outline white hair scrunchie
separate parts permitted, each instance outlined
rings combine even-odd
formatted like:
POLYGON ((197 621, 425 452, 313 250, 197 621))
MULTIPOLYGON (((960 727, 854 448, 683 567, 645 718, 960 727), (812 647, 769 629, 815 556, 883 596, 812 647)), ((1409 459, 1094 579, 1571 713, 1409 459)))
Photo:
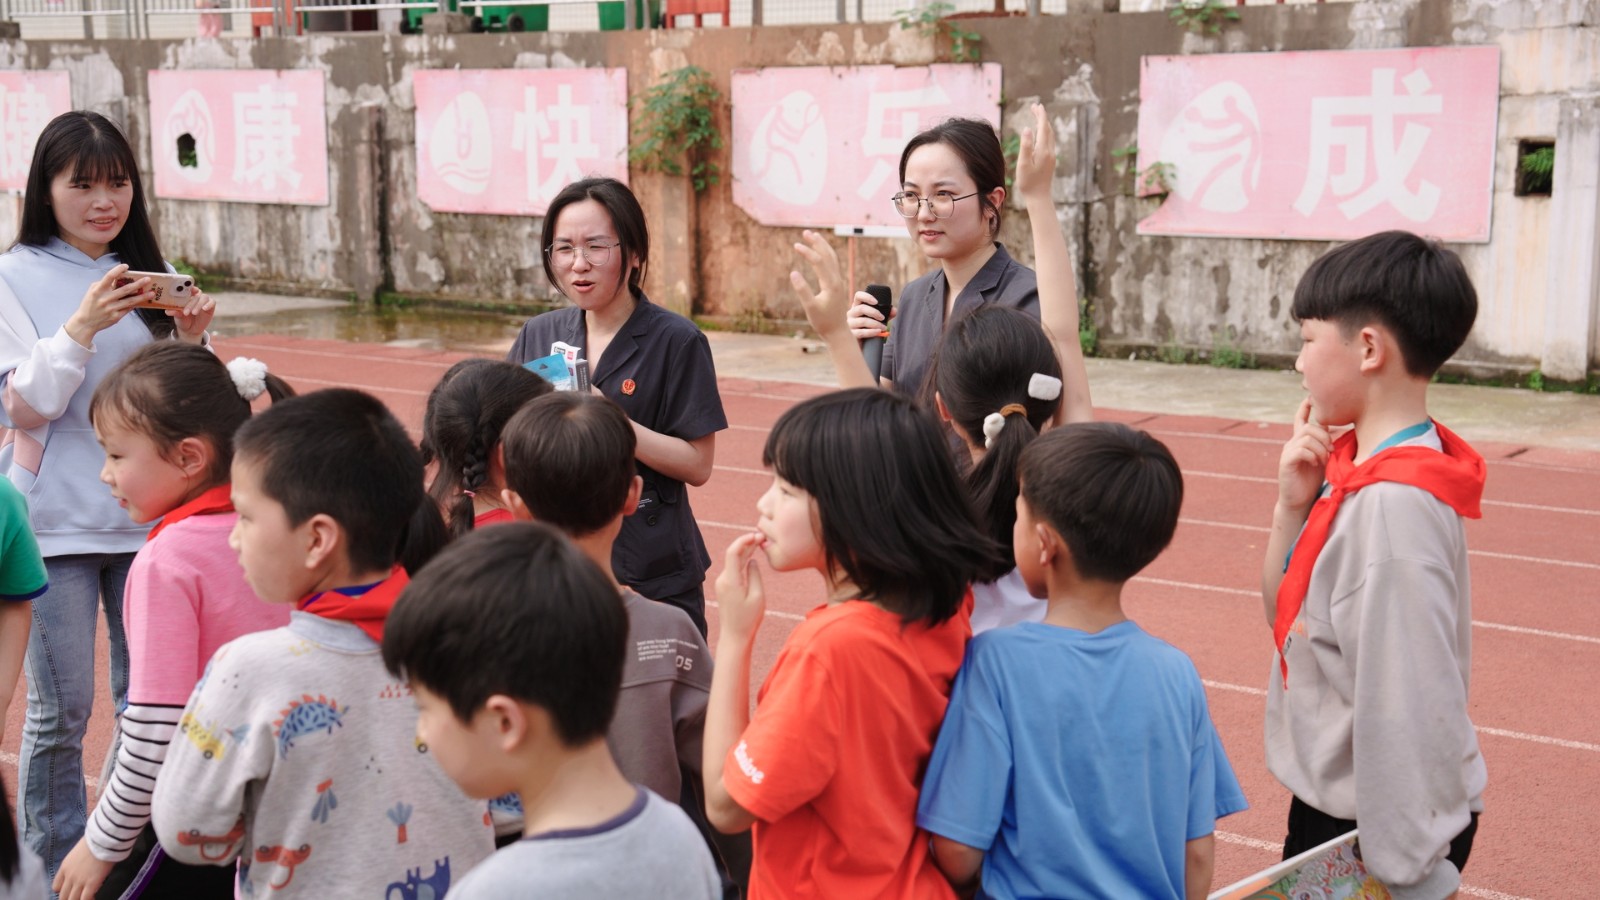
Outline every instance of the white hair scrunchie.
POLYGON ((267 364, 254 358, 238 357, 227 363, 227 370, 239 395, 248 402, 255 401, 266 389, 267 364))
POLYGON ((999 435, 1003 429, 1005 420, 1001 412, 987 414, 983 422, 982 428, 985 438, 985 449, 991 448, 994 441, 999 435))
POLYGON ((1033 399, 1049 402, 1058 399, 1062 393, 1063 384, 1061 379, 1044 373, 1034 373, 1030 378, 1028 389, 1028 396, 1033 399))

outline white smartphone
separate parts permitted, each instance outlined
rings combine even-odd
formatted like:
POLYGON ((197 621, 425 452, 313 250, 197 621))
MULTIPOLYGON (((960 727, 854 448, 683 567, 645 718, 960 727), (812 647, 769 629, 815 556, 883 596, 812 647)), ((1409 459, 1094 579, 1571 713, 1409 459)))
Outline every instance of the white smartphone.
POLYGON ((154 301, 139 304, 139 307, 163 309, 184 307, 195 297, 196 286, 193 278, 183 274, 147 272, 129 270, 117 278, 116 286, 121 287, 130 284, 142 278, 150 278, 150 288, 155 294, 154 301))

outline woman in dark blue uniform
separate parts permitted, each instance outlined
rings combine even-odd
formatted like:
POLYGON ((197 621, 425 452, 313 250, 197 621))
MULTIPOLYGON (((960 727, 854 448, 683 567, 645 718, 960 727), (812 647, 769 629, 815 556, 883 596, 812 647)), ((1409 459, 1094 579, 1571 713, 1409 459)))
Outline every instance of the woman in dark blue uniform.
POLYGON ((591 386, 625 410, 636 431, 638 471, 645 485, 636 514, 626 517, 612 553, 616 578, 644 597, 682 607, 705 634, 703 582, 711 561, 690 507, 686 485, 703 486, 712 472, 716 432, 727 428, 707 339, 691 321, 651 303, 640 288, 647 265, 650 244, 644 214, 632 191, 612 178, 591 178, 568 185, 551 201, 542 232, 544 267, 551 282, 573 305, 529 319, 507 356, 517 364, 549 355, 553 341, 580 347, 588 362, 591 386))

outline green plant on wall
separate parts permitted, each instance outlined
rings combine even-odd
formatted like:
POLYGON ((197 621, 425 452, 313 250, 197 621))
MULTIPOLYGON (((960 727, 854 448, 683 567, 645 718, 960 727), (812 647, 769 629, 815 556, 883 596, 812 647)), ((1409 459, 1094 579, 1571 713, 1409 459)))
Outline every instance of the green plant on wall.
POLYGON ((1139 171, 1135 184, 1135 194, 1140 197, 1154 197, 1163 198, 1170 194, 1176 182, 1176 166, 1172 163, 1156 161, 1139 171))
POLYGON ((1240 20, 1240 14, 1235 6, 1229 5, 1220 0, 1205 0, 1198 2, 1191 0, 1185 0, 1169 11, 1169 17, 1176 23, 1192 33, 1199 35, 1217 35, 1227 23, 1240 20))
POLYGON ((629 160, 647 170, 678 176, 688 174, 697 193, 720 180, 720 167, 710 159, 711 152, 723 148, 723 140, 714 123, 715 108, 722 98, 706 70, 696 66, 689 66, 669 72, 661 81, 629 100, 637 115, 634 128, 636 141, 629 151, 629 160))
POLYGON ((1547 145, 1530 151, 1520 158, 1520 190, 1522 194, 1551 194, 1553 185, 1554 157, 1555 146, 1547 145))
POLYGON ((1140 197, 1166 198, 1176 184, 1176 164, 1156 160, 1142 169, 1136 169, 1138 148, 1135 143, 1111 149, 1114 170, 1119 177, 1125 179, 1132 178, 1131 190, 1125 188, 1125 192, 1140 197))
POLYGON ((1012 133, 1003 140, 1002 147, 1006 173, 1004 185, 1009 190, 1013 187, 1018 157, 1020 153, 1020 134, 1012 133))
POLYGON ((903 30, 916 30, 921 36, 938 38, 941 34, 950 40, 952 58, 958 62, 977 62, 981 59, 980 35, 966 30, 953 22, 947 15, 955 11, 955 5, 945 0, 933 0, 929 2, 898 10, 893 14, 903 30))

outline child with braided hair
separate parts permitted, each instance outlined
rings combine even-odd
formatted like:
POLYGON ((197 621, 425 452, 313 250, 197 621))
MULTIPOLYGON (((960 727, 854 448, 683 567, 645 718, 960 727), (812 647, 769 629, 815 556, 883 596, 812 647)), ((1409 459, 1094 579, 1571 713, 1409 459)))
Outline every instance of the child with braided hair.
POLYGON ((505 476, 497 461, 496 449, 505 425, 527 402, 552 390, 550 383, 532 371, 508 362, 477 358, 460 361, 448 370, 429 396, 424 417, 422 448, 425 460, 436 469, 428 491, 446 518, 452 538, 464 535, 478 526, 513 520, 500 499, 505 476))

